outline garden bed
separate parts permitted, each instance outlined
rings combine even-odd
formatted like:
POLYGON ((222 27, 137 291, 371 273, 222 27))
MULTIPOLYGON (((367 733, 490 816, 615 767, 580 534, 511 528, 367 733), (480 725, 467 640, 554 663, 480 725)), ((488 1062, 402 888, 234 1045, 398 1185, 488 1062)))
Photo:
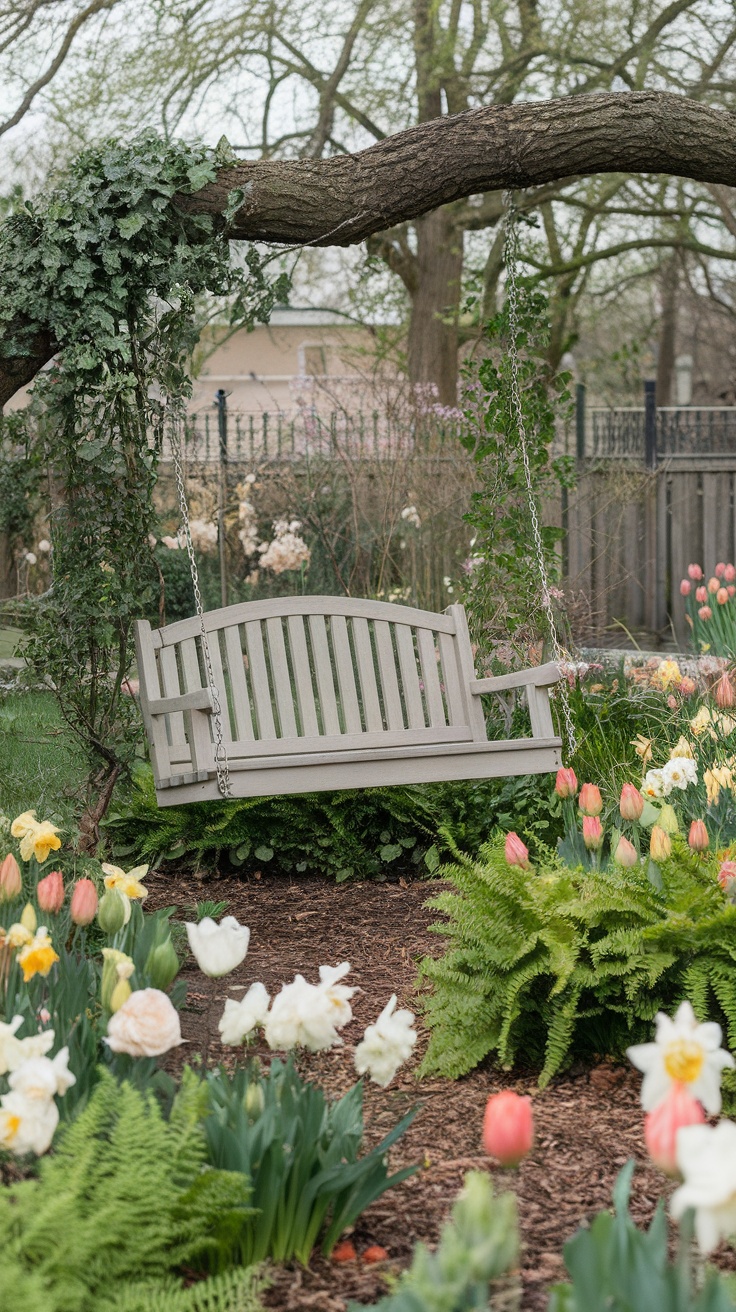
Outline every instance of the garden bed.
MULTIPOLYGON (((609 1205, 614 1177, 631 1156, 637 1159, 632 1211, 639 1223, 649 1222, 664 1179, 648 1162, 643 1141, 638 1072, 604 1062, 592 1068, 575 1068, 540 1093, 533 1073, 505 1075, 485 1064, 464 1080, 415 1079, 415 1069, 426 1046, 426 1034, 421 1034, 416 1057, 384 1091, 371 1084, 365 1089, 368 1142, 377 1142, 416 1101, 423 1109, 393 1153, 392 1167, 422 1160, 425 1169, 381 1198, 363 1215, 352 1238, 359 1260, 339 1264, 314 1256, 307 1271, 295 1265, 278 1270, 266 1304, 287 1312, 310 1308, 322 1312, 341 1312, 350 1298, 371 1303, 385 1288, 384 1273, 407 1266, 416 1240, 433 1243, 468 1170, 489 1167, 479 1142, 483 1110, 489 1094, 506 1086, 533 1095, 537 1135, 533 1152, 517 1171, 502 1174, 498 1186, 511 1187, 518 1194, 522 1239, 523 1308, 531 1312, 546 1310, 549 1284, 563 1277, 561 1246, 594 1212, 609 1205), (373 1243, 389 1251, 388 1263, 366 1267, 359 1257, 373 1243)), ((221 1047, 217 1026, 226 996, 242 996, 233 986, 259 979, 272 991, 301 971, 312 978, 320 964, 350 960, 351 978, 363 991, 353 998, 354 1021, 344 1030, 345 1047, 299 1059, 303 1072, 333 1094, 346 1091, 355 1078, 350 1052, 379 1006, 396 990, 401 1005, 418 1006, 414 988, 419 957, 440 952, 441 941, 427 931, 437 914, 424 909, 425 900, 439 885, 427 881, 335 884, 330 880, 307 876, 293 881, 264 875, 259 879, 217 878, 204 883, 185 874, 176 878, 148 875, 148 909, 172 903, 184 906, 204 897, 228 900, 228 911, 252 928, 251 947, 243 965, 223 980, 205 981, 190 960, 183 969, 191 987, 181 1023, 187 1043, 167 1060, 180 1065, 199 1051, 206 1064, 234 1064, 233 1050, 221 1047)), ((731 1253, 722 1249, 723 1264, 734 1265, 731 1253)))

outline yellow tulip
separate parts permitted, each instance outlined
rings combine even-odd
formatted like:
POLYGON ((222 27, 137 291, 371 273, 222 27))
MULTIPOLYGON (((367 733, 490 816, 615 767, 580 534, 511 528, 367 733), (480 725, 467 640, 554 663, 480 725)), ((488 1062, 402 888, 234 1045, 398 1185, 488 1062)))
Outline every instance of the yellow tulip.
POLYGON ((654 825, 651 832, 650 845, 650 854, 654 861, 659 861, 667 859, 671 855, 672 847, 671 839, 668 833, 657 825, 654 825))
POLYGON ((18 962, 23 970, 24 982, 28 982, 36 974, 47 976, 55 962, 59 961, 59 956, 55 951, 47 931, 42 926, 31 942, 18 953, 18 962))
POLYGON ((21 924, 32 936, 36 931, 38 922, 35 910, 31 903, 27 903, 21 915, 21 924))
POLYGON ((707 799, 708 805, 717 805, 722 788, 732 789, 733 784, 733 777, 731 769, 726 765, 712 767, 705 771, 703 777, 706 788, 707 799))

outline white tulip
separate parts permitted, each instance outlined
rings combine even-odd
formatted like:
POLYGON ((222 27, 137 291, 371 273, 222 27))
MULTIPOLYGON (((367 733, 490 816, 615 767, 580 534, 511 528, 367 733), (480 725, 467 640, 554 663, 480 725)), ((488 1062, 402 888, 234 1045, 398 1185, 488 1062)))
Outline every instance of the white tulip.
POLYGON ((671 1201, 671 1214, 678 1220, 690 1207, 695 1210, 695 1231, 702 1254, 710 1253, 722 1239, 736 1236, 736 1123, 723 1119, 714 1127, 706 1125, 691 1126, 680 1129, 677 1135, 677 1164, 685 1182, 675 1192, 671 1201))
POLYGON ((722 1069, 736 1066, 733 1056, 720 1047, 722 1032, 720 1026, 713 1022, 699 1024, 690 1003, 685 1001, 679 1007, 673 1020, 662 1012, 657 1014, 655 1042, 635 1045, 627 1049, 627 1054, 633 1065, 644 1073, 641 1092, 643 1110, 650 1112, 665 1098, 674 1083, 685 1085, 690 1096, 701 1102, 708 1114, 717 1115, 721 1108, 720 1078, 722 1069))
POLYGON ((133 1057, 150 1057, 162 1055, 183 1042, 179 1016, 168 995, 159 989, 147 988, 132 992, 128 998, 110 1018, 105 1041, 113 1052, 124 1053, 133 1057))
POLYGON ((31 1152, 39 1156, 49 1149, 59 1120, 58 1109, 53 1099, 29 1098, 19 1091, 13 1091, 0 1098, 0 1145, 18 1156, 23 1156, 31 1152))
POLYGON ((222 1043, 228 1046, 239 1046, 256 1027, 264 1022, 268 1011, 270 998, 265 986, 259 982, 254 982, 241 1000, 227 999, 222 1016, 218 1024, 222 1043))
POLYGON ((346 962, 338 968, 323 967, 320 972, 321 982, 319 986, 309 984, 302 975, 297 975, 291 985, 284 986, 273 1002, 265 1023, 265 1036, 270 1048, 278 1050, 287 1050, 299 1046, 316 1052, 330 1048, 342 1042, 337 1031, 352 1015, 345 994, 352 995, 353 990, 336 984, 336 980, 343 977, 350 967, 346 962))
POLYGON ((15 1070, 21 1063, 31 1058, 44 1056, 53 1045, 55 1037, 54 1030, 45 1030, 20 1040, 14 1036, 23 1023, 23 1017, 15 1015, 10 1023, 0 1022, 0 1076, 15 1070))
POLYGON ((375 1024, 367 1027, 362 1042, 356 1047, 354 1058, 356 1069, 360 1075, 368 1073, 371 1079, 382 1087, 386 1087, 394 1077, 398 1069, 410 1056, 418 1036, 413 1028, 414 1014, 406 1009, 396 1010, 397 996, 393 995, 375 1024))
POLYGON ((218 924, 208 916, 198 923, 187 923, 186 927, 190 948, 197 961, 199 968, 210 977, 217 978, 229 973, 242 963, 247 953, 251 930, 245 926, 241 926, 235 917, 227 916, 218 924))
POLYGON ((319 968, 320 983, 318 987, 328 1000, 333 1012, 333 1023, 336 1029, 341 1029, 352 1020, 352 1011, 350 1005, 350 1000, 357 990, 353 987, 346 986, 339 983, 350 971, 351 967, 349 962, 344 962, 335 967, 324 965, 319 968))

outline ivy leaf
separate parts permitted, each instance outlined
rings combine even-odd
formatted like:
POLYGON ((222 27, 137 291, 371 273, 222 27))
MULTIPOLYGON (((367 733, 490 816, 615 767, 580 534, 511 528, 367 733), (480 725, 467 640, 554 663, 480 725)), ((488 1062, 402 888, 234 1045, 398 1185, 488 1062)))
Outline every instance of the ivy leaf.
POLYGON ((137 211, 125 217, 118 220, 116 225, 121 236, 127 240, 133 236, 141 230, 145 223, 145 217, 137 211))

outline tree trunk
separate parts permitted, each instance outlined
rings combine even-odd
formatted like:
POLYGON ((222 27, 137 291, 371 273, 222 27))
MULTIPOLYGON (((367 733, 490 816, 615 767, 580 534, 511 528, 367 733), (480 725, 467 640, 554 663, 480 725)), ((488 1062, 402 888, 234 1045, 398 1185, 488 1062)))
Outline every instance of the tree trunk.
POLYGON ((660 273, 660 287, 662 303, 659 330, 656 388, 657 406, 670 406, 675 362, 677 322, 678 264, 677 254, 674 255, 663 263, 660 273))
POLYGON ((457 405, 458 364, 458 336, 457 323, 460 297, 463 253, 462 234, 456 230, 447 209, 439 209, 419 219, 416 225, 417 237, 417 286, 412 296, 408 341, 408 370, 410 382, 417 387, 433 384, 439 389, 437 398, 442 405, 457 405))
POLYGON ((16 596, 16 574, 14 558, 10 539, 7 534, 0 532, 0 599, 8 599, 16 596))

